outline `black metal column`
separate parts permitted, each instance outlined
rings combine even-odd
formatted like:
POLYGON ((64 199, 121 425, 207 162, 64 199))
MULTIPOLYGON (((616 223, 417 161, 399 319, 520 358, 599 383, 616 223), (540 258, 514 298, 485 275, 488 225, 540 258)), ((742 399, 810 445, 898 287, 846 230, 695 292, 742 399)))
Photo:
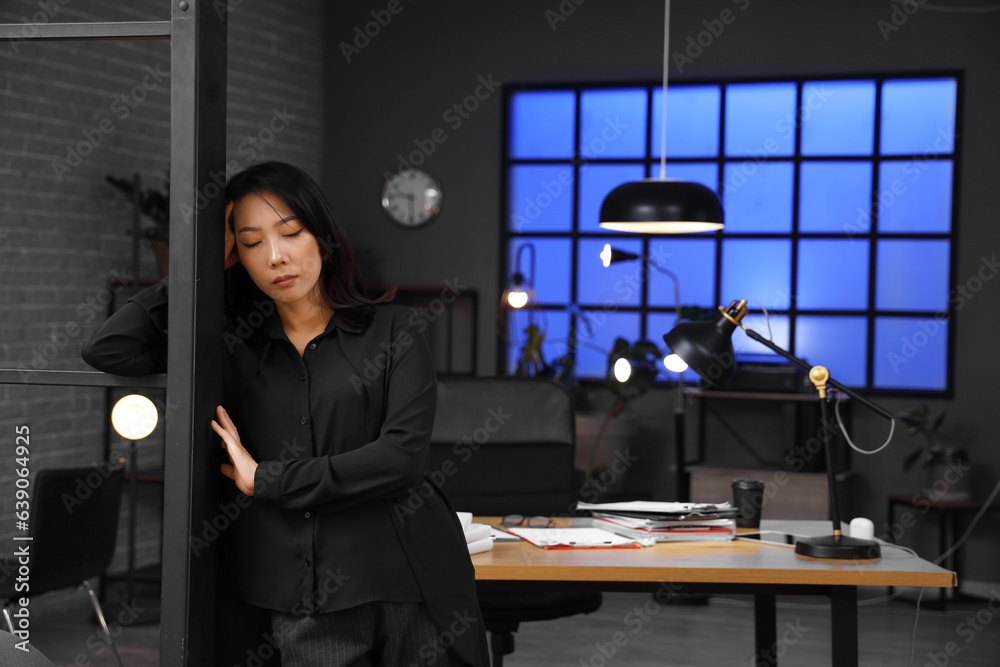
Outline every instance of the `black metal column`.
POLYGON ((171 134, 169 359, 167 396, 163 548, 163 592, 160 661, 168 667, 214 665, 216 608, 215 587, 216 564, 213 549, 193 553, 190 539, 219 503, 210 490, 218 487, 218 442, 209 424, 221 399, 223 235, 221 231, 224 209, 221 183, 225 175, 227 41, 226 12, 217 12, 209 0, 171 0, 171 134))
POLYGON ((831 600, 831 620, 832 664, 838 667, 858 667, 858 626, 857 603, 857 586, 833 586, 830 594, 831 600))
POLYGON ((754 598, 755 657, 754 663, 755 667, 769 667, 777 665, 776 595, 764 593, 755 593, 754 598))

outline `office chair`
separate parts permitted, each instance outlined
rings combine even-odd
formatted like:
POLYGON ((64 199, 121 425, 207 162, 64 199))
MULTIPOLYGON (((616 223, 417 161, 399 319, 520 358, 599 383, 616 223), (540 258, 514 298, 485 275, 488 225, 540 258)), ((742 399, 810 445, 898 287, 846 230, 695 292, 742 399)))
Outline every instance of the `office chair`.
MULTIPOLYGON (((441 377, 438 382, 438 396, 435 425, 432 434, 428 470, 446 472, 441 488, 457 510, 483 515, 569 515, 575 505, 578 485, 574 481, 575 424, 570 395, 566 387, 550 380, 535 378, 489 377, 441 377)), ((503 656, 514 651, 514 635, 521 622, 548 620, 596 611, 603 601, 600 592, 552 591, 479 591, 479 600, 490 642, 494 667, 502 667, 503 656)))
POLYGON ((111 562, 114 553, 124 473, 120 467, 103 474, 94 465, 76 468, 39 470, 30 489, 29 533, 31 541, 15 542, 16 546, 29 545, 30 595, 16 589, 20 566, 17 556, 0 560, 0 599, 4 599, 3 612, 8 629, 13 633, 14 629, 9 611, 16 598, 27 597, 64 588, 82 586, 87 589, 96 614, 118 665, 123 666, 107 626, 98 598, 86 579, 102 575, 111 562))
POLYGON ((7 667, 55 667, 54 663, 49 660, 43 655, 32 644, 27 644, 27 651, 23 650, 17 646, 22 640, 3 630, 0 630, 0 665, 7 667))

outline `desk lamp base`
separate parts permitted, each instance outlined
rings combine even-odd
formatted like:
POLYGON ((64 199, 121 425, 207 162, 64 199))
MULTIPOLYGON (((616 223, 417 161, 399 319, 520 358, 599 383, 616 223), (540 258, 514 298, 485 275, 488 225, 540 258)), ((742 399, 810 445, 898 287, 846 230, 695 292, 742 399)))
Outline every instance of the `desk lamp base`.
POLYGON ((795 549, 796 554, 815 558, 832 559, 873 560, 881 558, 880 546, 876 541, 856 538, 843 535, 828 535, 819 537, 801 539, 796 542, 795 549))

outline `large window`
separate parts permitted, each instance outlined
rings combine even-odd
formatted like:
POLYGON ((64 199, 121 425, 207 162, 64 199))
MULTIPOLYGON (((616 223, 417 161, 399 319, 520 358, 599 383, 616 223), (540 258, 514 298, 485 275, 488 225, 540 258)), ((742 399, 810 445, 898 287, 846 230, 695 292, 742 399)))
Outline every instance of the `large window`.
MULTIPOLYGON (((610 232, 598 228, 600 204, 613 187, 659 173, 661 92, 656 84, 612 87, 522 87, 507 90, 505 173, 505 276, 519 271, 534 282, 537 308, 509 314, 503 347, 507 372, 514 370, 529 317, 545 332, 544 357, 551 360, 574 348, 578 378, 604 378, 608 351, 617 337, 659 343, 675 321, 674 283, 660 271, 643 272, 642 262, 621 262, 604 269, 598 256, 604 244, 650 258, 679 277, 681 305, 710 309, 738 298, 752 299, 748 325, 768 335, 757 301, 770 312, 770 332, 775 342, 807 360, 829 366, 834 377, 849 386, 876 391, 950 392, 953 322, 950 301, 954 272, 959 77, 934 75, 672 85, 668 91, 667 177, 700 182, 720 193, 726 212, 726 229, 709 235, 641 236, 610 232), (534 276, 526 259, 534 255, 534 276)), ((740 331, 733 338, 738 354, 771 354, 740 331)))

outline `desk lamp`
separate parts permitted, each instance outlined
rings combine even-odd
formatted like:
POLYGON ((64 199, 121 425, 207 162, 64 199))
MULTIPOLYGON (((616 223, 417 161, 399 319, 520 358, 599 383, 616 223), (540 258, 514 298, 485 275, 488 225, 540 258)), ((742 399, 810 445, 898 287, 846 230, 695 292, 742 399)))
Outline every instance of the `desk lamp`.
MULTIPOLYGON (((713 321, 679 323, 663 337, 667 345, 687 363, 689 367, 710 383, 723 387, 727 386, 737 370, 731 337, 737 326, 741 327, 749 337, 765 346, 807 372, 818 392, 822 424, 828 423, 828 407, 827 384, 849 396, 892 422, 893 418, 890 413, 832 379, 827 367, 806 363, 740 322, 748 311, 745 300, 731 302, 727 307, 718 307, 721 315, 713 321)), ((795 551, 798 555, 828 559, 878 559, 881 555, 877 541, 854 538, 842 534, 840 521, 830 435, 824 429, 820 439, 824 445, 833 529, 833 535, 802 539, 796 543, 795 551)))

